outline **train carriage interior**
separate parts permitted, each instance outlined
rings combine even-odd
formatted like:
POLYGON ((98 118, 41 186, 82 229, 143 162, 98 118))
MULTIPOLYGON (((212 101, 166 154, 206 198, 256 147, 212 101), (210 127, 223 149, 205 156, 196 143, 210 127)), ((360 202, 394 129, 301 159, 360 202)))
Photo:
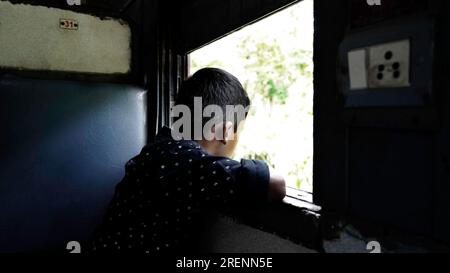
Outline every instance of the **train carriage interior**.
POLYGON ((286 178, 286 195, 282 201, 260 205, 249 204, 226 214, 212 210, 205 215, 202 227, 192 242, 197 251, 209 253, 409 253, 449 252, 450 248, 450 102, 448 72, 450 61, 450 2, 443 0, 336 0, 67 0, 0 0, 0 193, 0 253, 82 253, 105 214, 119 182, 125 177, 125 165, 146 146, 153 143, 162 129, 173 125, 172 109, 182 83, 203 68, 216 67, 236 75, 253 101, 235 157, 265 161, 286 178))

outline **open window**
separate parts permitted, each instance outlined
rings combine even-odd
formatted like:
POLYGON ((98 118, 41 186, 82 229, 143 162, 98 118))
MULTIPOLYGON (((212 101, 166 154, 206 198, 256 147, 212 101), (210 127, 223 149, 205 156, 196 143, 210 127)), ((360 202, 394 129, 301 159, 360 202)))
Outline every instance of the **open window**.
POLYGON ((252 107, 247 120, 235 155, 236 159, 247 158, 264 160, 286 177, 288 186, 294 191, 288 191, 289 195, 300 194, 294 190, 299 190, 309 193, 313 192, 312 174, 313 166, 313 23, 313 0, 304 0, 243 28, 223 38, 192 52, 189 57, 189 75, 205 67, 216 67, 224 69, 238 77, 252 100, 252 107))

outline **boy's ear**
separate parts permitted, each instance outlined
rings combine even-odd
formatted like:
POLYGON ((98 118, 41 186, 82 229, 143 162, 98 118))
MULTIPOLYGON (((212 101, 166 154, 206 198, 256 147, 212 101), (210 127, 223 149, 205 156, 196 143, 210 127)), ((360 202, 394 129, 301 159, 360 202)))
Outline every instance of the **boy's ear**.
POLYGON ((212 128, 212 134, 214 135, 214 139, 219 141, 223 144, 225 145, 229 142, 227 141, 233 140, 234 136, 234 125, 232 122, 228 121, 224 123, 222 122, 215 124, 212 128))
POLYGON ((223 137, 221 141, 224 145, 226 145, 228 141, 233 140, 235 136, 234 133, 234 125, 231 121, 227 121, 227 122, 223 124, 223 137))

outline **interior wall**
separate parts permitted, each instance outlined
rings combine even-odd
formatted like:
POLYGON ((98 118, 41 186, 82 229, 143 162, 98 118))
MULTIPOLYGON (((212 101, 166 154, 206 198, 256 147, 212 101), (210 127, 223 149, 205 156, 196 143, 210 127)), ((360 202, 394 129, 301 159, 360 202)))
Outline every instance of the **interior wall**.
POLYGON ((0 1, 0 36, 2 40, 0 44, 0 67, 14 69, 81 72, 92 73, 130 73, 132 56, 131 51, 131 30, 128 24, 124 21, 107 17, 103 18, 62 9, 24 4, 13 4, 7 1, 0 1), (61 27, 61 20, 69 20, 73 24, 70 29, 61 27))
POLYGON ((435 61, 435 84, 435 103, 439 116, 439 124, 438 129, 434 137, 435 149, 436 154, 434 160, 435 163, 434 178, 436 182, 432 185, 433 189, 433 215, 434 219, 432 228, 436 238, 445 242, 450 243, 450 151, 450 95, 448 91, 450 88, 450 83, 448 79, 448 72, 450 68, 450 53, 448 49, 450 45, 450 19, 447 15, 450 10, 450 1, 430 1, 430 5, 437 17, 436 36, 436 43, 435 41, 437 55, 435 61))

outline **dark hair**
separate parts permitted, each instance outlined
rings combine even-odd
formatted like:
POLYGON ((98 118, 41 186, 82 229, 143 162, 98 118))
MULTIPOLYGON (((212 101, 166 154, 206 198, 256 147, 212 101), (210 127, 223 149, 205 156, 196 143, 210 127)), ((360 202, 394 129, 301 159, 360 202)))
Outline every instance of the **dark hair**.
MULTIPOLYGON (((175 101, 175 105, 187 105, 192 112, 194 108, 194 97, 202 97, 202 109, 209 105, 217 105, 221 107, 224 113, 227 105, 231 105, 236 106, 240 105, 247 108, 251 103, 247 93, 237 78, 231 74, 221 69, 215 68, 205 68, 198 71, 184 82, 181 86, 175 101)), ((238 126, 241 121, 235 117, 232 121, 234 125, 234 130, 237 131, 238 126)), ((204 119, 202 126, 205 122, 204 119)))

